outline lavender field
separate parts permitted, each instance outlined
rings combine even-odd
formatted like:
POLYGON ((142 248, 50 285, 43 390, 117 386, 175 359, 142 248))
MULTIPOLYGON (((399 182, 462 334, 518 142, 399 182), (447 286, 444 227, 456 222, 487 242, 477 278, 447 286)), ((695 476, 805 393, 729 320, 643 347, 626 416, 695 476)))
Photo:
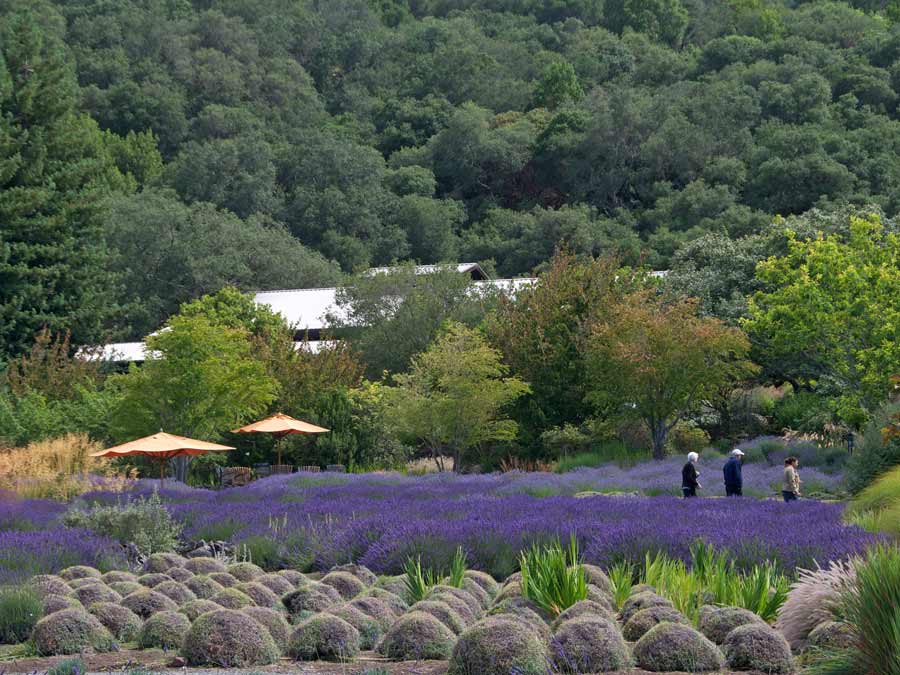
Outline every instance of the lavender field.
MULTIPOLYGON (((160 494, 173 516, 183 524, 186 539, 226 540, 237 545, 264 568, 324 569, 355 560, 380 573, 398 573, 408 555, 422 554, 423 564, 446 565, 458 545, 464 547, 471 565, 501 578, 515 571, 518 552, 533 542, 576 533, 586 560, 605 567, 621 559, 641 559, 646 552, 662 551, 686 559, 691 542, 699 537, 729 552, 741 568, 769 558, 786 570, 842 558, 862 550, 874 537, 841 521, 843 505, 810 500, 788 505, 773 499, 710 499, 684 500, 670 496, 681 463, 675 460, 622 469, 611 467, 578 470, 567 474, 519 473, 461 476, 443 473, 413 478, 396 474, 298 474, 265 478, 243 488, 215 491, 168 484, 160 494), (640 491, 663 496, 628 494, 640 491)), ((86 532, 65 529, 60 521, 68 505, 43 500, 21 501, 8 496, 0 500, 0 584, 82 562, 102 569, 124 564, 118 544, 86 532)), ((128 493, 94 492, 81 497, 84 503, 110 503, 152 494, 156 481, 137 481, 128 493)), ((748 490, 771 495, 772 470, 750 465, 744 473, 748 490)), ((815 479, 827 487, 836 488, 838 477, 804 471, 807 486, 815 479)), ((708 494, 719 494, 718 471, 707 466, 708 494)))

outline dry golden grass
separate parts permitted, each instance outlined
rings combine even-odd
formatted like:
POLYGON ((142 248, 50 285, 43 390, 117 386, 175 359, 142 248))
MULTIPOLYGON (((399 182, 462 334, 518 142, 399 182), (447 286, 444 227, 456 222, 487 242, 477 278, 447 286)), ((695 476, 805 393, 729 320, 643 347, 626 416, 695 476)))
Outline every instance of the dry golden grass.
POLYGON ((91 453, 103 448, 98 443, 91 441, 85 434, 68 434, 61 437, 32 443, 25 447, 0 450, 0 488, 11 490, 26 498, 43 498, 68 499, 101 486, 110 490, 119 490, 124 488, 129 477, 123 474, 106 459, 91 457, 91 453))

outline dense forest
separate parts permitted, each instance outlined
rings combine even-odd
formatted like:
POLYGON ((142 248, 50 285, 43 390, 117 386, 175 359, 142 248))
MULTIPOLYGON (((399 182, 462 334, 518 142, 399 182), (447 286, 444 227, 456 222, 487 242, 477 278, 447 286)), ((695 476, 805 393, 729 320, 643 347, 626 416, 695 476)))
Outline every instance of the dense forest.
POLYGON ((701 298, 707 312, 729 319, 740 316, 756 262, 778 247, 783 216, 810 232, 850 210, 878 210, 889 227, 900 207, 900 23, 900 7, 886 0, 787 2, 777 0, 12 0, 0 1, 0 360, 23 352, 41 327, 72 330, 73 344, 151 332, 183 302, 230 284, 246 289, 331 285, 362 267, 399 261, 485 260, 499 275, 516 276, 542 267, 561 243, 574 254, 616 254, 627 264, 674 270, 673 283, 701 298))

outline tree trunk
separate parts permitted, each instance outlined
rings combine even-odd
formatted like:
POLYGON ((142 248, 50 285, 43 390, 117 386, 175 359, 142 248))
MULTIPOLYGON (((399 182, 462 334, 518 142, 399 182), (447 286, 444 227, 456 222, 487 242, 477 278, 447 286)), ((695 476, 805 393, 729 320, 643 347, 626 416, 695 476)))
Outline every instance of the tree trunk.
POLYGON ((658 460, 665 458, 665 445, 668 432, 668 429, 664 421, 655 423, 651 427, 651 432, 653 448, 653 458, 658 460))

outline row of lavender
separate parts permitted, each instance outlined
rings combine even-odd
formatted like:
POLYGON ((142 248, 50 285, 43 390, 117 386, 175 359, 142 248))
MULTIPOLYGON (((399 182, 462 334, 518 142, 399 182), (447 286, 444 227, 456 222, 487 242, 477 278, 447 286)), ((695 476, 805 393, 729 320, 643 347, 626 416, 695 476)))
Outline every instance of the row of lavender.
MULTIPOLYGON (((687 558, 689 544, 699 537, 729 551, 741 567, 765 559, 773 560, 786 569, 846 557, 870 544, 872 536, 841 523, 842 505, 808 501, 788 505, 774 500, 678 499, 673 497, 605 496, 574 497, 578 492, 602 492, 616 476, 608 469, 587 469, 566 474, 516 474, 465 476, 442 474, 414 478, 393 474, 275 476, 238 489, 215 491, 168 486, 160 494, 175 518, 184 523, 186 538, 223 539, 245 546, 262 566, 323 569, 355 560, 380 573, 398 573, 408 555, 422 554, 424 564, 445 565, 459 545, 466 550, 471 565, 501 578, 515 571, 518 552, 535 541, 576 533, 586 560, 604 567, 624 558, 639 559, 648 551, 663 550, 672 556, 687 558)), ((123 564, 117 544, 88 533, 63 529, 59 522, 66 505, 37 500, 26 502, 0 498, 0 584, 82 562, 102 569, 123 564)), ((154 481, 139 481, 127 495, 99 492, 83 496, 89 502, 108 502, 148 495, 156 486, 154 481)), ((653 464, 653 473, 663 471, 662 464, 653 464)), ((648 471, 646 481, 661 480, 648 471)))

